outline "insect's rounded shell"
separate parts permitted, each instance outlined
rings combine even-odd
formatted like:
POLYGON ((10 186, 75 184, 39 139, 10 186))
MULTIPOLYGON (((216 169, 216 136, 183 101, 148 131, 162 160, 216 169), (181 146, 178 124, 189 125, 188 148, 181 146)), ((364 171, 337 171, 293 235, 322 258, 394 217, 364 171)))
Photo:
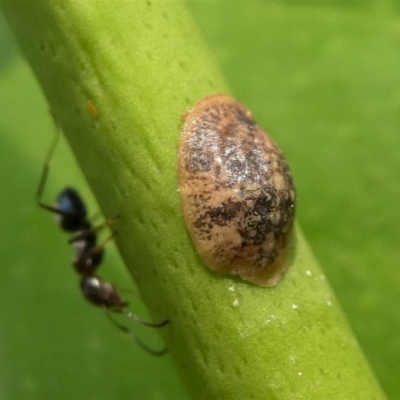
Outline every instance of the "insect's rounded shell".
POLYGON ((179 182, 183 214, 192 240, 200 256, 209 268, 219 273, 227 273, 241 276, 245 280, 263 286, 274 286, 279 282, 287 267, 288 259, 290 235, 294 221, 296 194, 290 169, 281 151, 273 141, 254 120, 249 110, 238 102, 223 93, 202 98, 186 115, 179 147, 178 162, 179 182))

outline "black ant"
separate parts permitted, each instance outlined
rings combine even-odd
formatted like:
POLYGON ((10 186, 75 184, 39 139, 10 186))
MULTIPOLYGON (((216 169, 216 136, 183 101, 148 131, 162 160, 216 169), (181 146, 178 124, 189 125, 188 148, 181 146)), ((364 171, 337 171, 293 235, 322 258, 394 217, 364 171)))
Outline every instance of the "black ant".
POLYGON ((73 234, 69 242, 75 248, 75 254, 73 265, 77 273, 81 275, 80 287, 83 295, 90 303, 104 309, 111 322, 123 332, 130 335, 138 345, 153 355, 162 355, 166 353, 166 349, 160 350, 153 350, 146 345, 128 328, 118 322, 112 317, 111 313, 122 314, 134 321, 149 327, 160 328, 166 325, 170 321, 166 320, 159 323, 152 323, 143 320, 126 310, 128 303, 122 299, 114 286, 98 277, 95 272, 103 260, 105 246, 113 237, 115 232, 101 244, 97 244, 97 232, 113 223, 119 216, 111 219, 100 225, 93 227, 87 217, 87 210, 81 197, 75 189, 70 187, 65 188, 57 197, 55 206, 44 204, 41 199, 48 176, 50 165, 50 161, 57 145, 60 134, 58 130, 46 157, 36 195, 36 201, 39 207, 55 214, 60 228, 73 234))

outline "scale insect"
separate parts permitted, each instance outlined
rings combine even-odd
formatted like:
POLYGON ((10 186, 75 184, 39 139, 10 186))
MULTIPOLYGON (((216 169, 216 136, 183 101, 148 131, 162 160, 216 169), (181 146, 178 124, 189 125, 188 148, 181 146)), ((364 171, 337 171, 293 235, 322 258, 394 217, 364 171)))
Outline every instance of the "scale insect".
POLYGON ((242 279, 261 286, 274 286, 280 281, 288 266, 290 239, 295 216, 296 192, 289 166, 281 151, 271 138, 254 120, 250 111, 242 104, 224 94, 215 94, 202 99, 186 114, 178 151, 178 176, 183 215, 190 235, 196 249, 207 266, 216 273, 239 275, 242 279))
POLYGON ((114 223, 118 216, 93 227, 87 216, 87 211, 83 199, 76 189, 69 187, 64 188, 57 197, 55 205, 48 205, 42 201, 42 197, 49 173, 50 161, 55 150, 60 135, 58 131, 46 157, 36 193, 36 202, 39 207, 54 214, 60 228, 73 235, 68 242, 74 247, 73 265, 77 273, 81 276, 80 285, 81 292, 87 301, 94 305, 103 309, 111 322, 120 330, 131 337, 141 347, 150 354, 158 356, 166 353, 166 349, 156 350, 150 348, 144 343, 127 327, 116 320, 112 314, 121 314, 133 321, 149 327, 160 328, 168 324, 168 319, 158 323, 146 322, 126 309, 128 304, 120 295, 116 288, 110 283, 100 278, 96 273, 103 260, 105 246, 115 236, 114 232, 106 239, 98 245, 98 232, 114 223))

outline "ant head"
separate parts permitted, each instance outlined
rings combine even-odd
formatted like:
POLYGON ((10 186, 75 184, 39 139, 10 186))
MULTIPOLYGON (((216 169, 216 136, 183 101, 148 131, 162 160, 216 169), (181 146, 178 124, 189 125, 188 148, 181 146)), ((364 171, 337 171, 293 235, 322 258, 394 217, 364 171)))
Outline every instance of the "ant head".
POLYGON ((59 211, 57 214, 57 219, 59 224, 61 228, 67 231, 74 231, 81 230, 85 229, 86 217, 87 213, 86 208, 78 192, 74 188, 66 187, 58 196, 56 202, 56 207, 59 211))

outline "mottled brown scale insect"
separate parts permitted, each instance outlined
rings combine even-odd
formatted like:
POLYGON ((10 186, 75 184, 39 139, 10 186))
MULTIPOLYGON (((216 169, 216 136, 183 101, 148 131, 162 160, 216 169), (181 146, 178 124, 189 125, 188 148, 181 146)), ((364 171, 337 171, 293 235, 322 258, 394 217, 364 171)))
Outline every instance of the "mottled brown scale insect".
POLYGON ((254 120, 249 110, 238 102, 223 93, 202 98, 186 115, 179 148, 179 182, 183 213, 189 233, 200 256, 209 268, 219 273, 240 275, 243 279, 262 286, 274 286, 279 282, 287 268, 290 236, 294 220, 296 193, 290 169, 280 149, 254 120))

